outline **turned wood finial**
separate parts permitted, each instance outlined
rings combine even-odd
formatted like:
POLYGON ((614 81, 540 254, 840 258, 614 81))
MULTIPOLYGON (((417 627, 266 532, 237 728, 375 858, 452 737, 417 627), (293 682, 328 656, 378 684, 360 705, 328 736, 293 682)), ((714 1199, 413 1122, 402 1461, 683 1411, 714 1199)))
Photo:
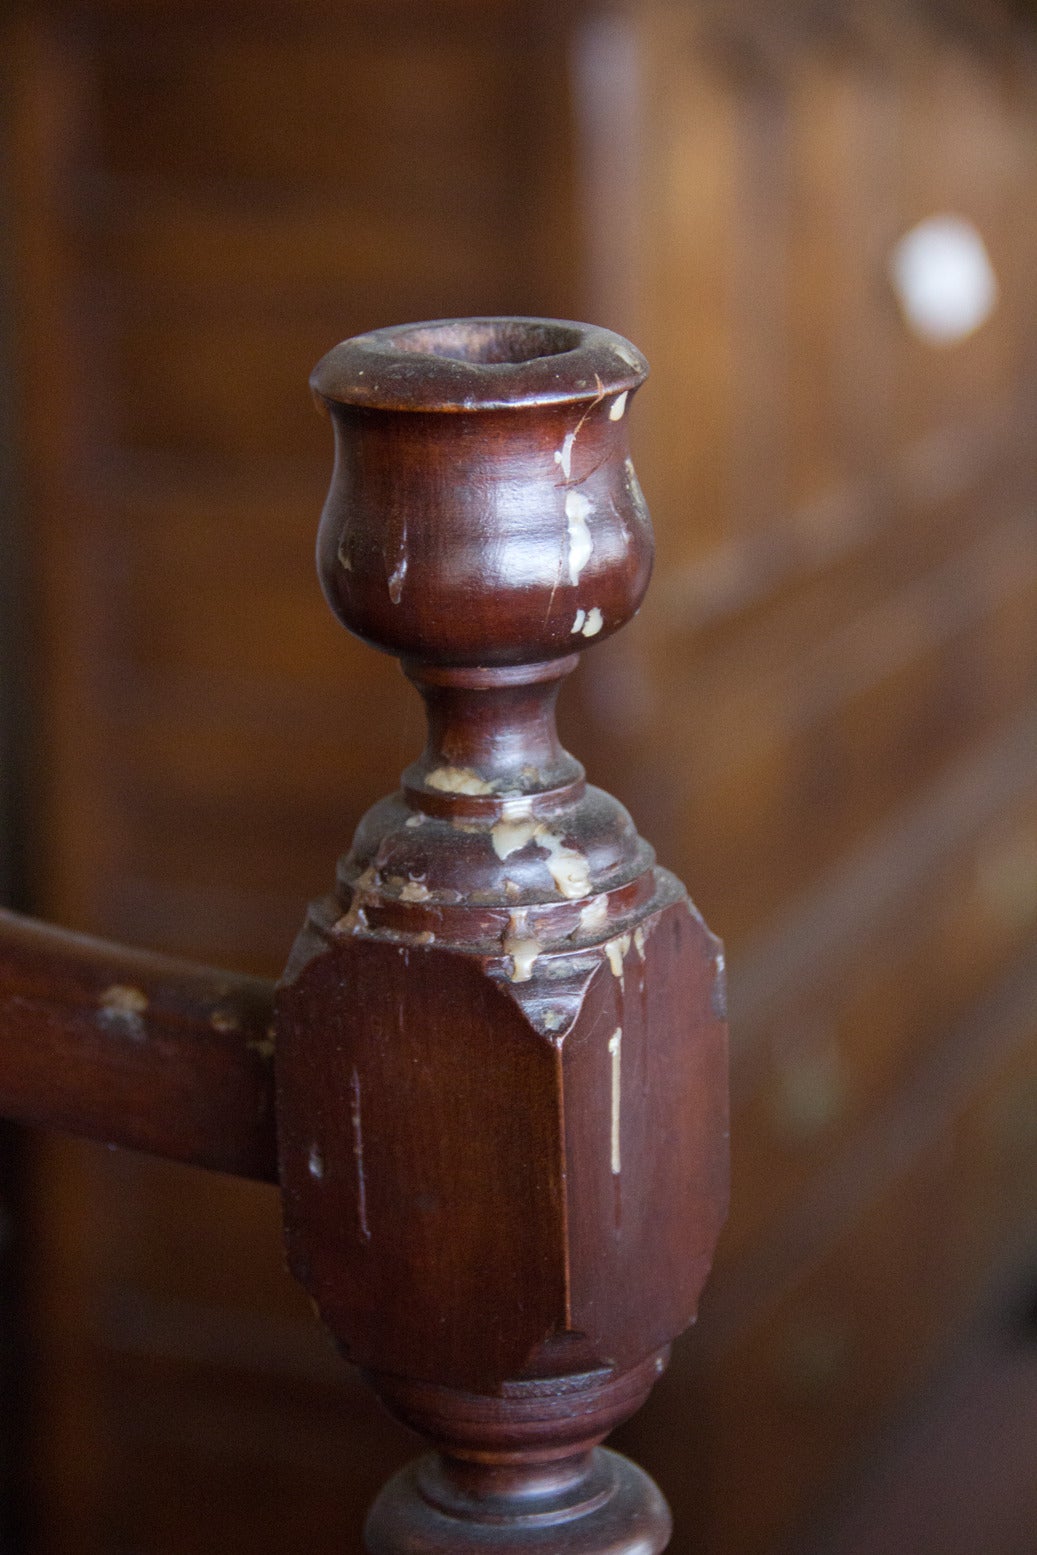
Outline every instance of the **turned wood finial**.
POLYGON ((642 1471, 596 1445, 643 1400, 665 1363, 668 1344, 693 1319, 726 1205, 726 1067, 721 948, 615 800, 591 786, 556 737, 553 701, 577 653, 620 628, 638 608, 651 571, 651 529, 627 449, 627 412, 647 365, 628 341, 585 325, 533 319, 465 319, 379 331, 339 345, 316 368, 312 387, 334 421, 337 460, 317 546, 321 582, 338 619, 372 645, 398 655, 428 706, 429 741, 399 790, 364 816, 330 897, 313 905, 279 992, 277 1064, 281 1170, 290 1261, 346 1355, 365 1368, 386 1404, 439 1448, 391 1483, 374 1508, 365 1539, 372 1555, 495 1550, 503 1555, 560 1548, 581 1555, 662 1550, 669 1533, 665 1503, 642 1471))

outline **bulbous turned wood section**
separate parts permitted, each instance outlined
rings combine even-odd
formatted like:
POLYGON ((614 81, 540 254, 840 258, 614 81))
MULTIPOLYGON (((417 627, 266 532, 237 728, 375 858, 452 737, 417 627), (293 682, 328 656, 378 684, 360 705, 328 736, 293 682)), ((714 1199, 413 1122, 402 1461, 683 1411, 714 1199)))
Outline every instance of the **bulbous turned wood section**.
POLYGON ((663 1549, 669 1528, 666 1506, 646 1475, 596 1444, 644 1400, 674 1339, 693 1319, 726 1208, 726 1043, 721 952, 677 879, 660 867, 619 802, 586 783, 582 766, 559 746, 553 714, 558 687, 581 651, 621 627, 639 607, 651 570, 652 532, 628 452, 627 416, 647 364, 626 340, 586 325, 534 319, 466 319, 384 330, 338 345, 319 365, 311 382, 334 424, 337 459, 317 547, 322 586, 339 620, 374 646, 397 655, 428 704, 429 741, 397 792, 362 819, 331 896, 313 905, 279 990, 277 1056, 280 1161, 290 1262, 346 1355, 365 1369, 388 1406, 440 1449, 392 1482, 376 1505, 365 1536, 372 1555, 451 1550, 629 1552, 663 1549))

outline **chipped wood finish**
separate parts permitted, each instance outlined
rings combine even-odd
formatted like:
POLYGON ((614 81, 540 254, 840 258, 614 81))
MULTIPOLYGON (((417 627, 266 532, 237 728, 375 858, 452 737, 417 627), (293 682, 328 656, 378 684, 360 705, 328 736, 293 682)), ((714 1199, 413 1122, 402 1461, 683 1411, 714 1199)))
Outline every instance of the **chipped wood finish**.
POLYGON ((0 1115, 266 1182, 277 1181, 273 1107, 272 986, 264 980, 199 967, 171 958, 123 948, 0 910, 0 1115))
POLYGON ((574 638, 610 636, 636 612, 648 581, 653 543, 627 445, 627 403, 647 372, 642 356, 618 336, 580 324, 517 318, 450 321, 377 332, 337 346, 316 369, 312 386, 334 422, 337 458, 317 548, 323 588, 341 622, 375 646, 398 655, 428 706, 428 744, 397 792, 362 819, 331 896, 313 905, 278 994, 277 1104, 289 1261, 347 1356, 362 1366, 394 1414, 429 1437, 439 1452, 393 1479, 371 1513, 366 1538, 371 1555, 543 1548, 543 1526, 572 1553, 662 1550, 669 1536, 669 1512, 644 1474, 597 1444, 639 1405, 666 1364, 669 1344, 692 1321, 727 1206, 726 1055, 721 951, 678 881, 659 867, 619 802, 586 784, 582 766, 559 746, 553 714, 560 680, 575 666, 574 638))

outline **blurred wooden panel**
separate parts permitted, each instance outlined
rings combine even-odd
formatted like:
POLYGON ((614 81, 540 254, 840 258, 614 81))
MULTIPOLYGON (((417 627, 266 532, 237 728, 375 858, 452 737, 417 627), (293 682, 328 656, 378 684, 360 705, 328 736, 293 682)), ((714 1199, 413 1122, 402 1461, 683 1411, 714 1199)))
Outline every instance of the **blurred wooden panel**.
MULTIPOLYGON (((266 971, 279 970, 308 896, 323 890, 364 806, 393 785, 422 738, 416 702, 392 663, 343 638, 312 582, 312 538, 329 471, 330 439, 305 390, 312 362, 338 337, 389 321, 495 310, 595 317, 634 336, 654 367, 632 423, 659 542, 655 584, 636 626, 593 652, 564 699, 567 741, 625 802, 730 945, 735 1062, 734 1212, 701 1325, 624 1442, 655 1470, 677 1513, 674 1555, 763 1555, 807 1525, 1033 1223, 1026 1108, 1037 1076, 1037 1033, 1022 1012, 1037 920, 1037 559, 1032 278, 1037 257, 1037 69, 1032 26, 1019 11, 984 3, 638 0, 550 9, 534 0, 247 3, 243 0, 50 0, 5 20, 25 503, 36 596, 32 871, 40 909, 89 928, 266 971), (970 220, 984 241, 999 285, 994 314, 968 339, 937 347, 912 331, 889 283, 892 246, 917 222, 945 212, 970 220)), ((282 1550, 289 1534, 315 1552, 356 1544, 363 1503, 407 1447, 328 1352, 282 1270, 275 1195, 49 1140, 38 1144, 37 1467, 41 1550, 282 1550)))

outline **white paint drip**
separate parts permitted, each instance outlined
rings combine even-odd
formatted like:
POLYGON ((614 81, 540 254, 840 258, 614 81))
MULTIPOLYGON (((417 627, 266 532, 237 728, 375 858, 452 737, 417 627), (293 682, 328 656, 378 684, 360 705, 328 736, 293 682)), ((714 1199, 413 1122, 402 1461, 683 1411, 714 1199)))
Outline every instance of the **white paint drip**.
POLYGON ((427 775, 425 779, 426 786, 442 792, 466 795, 487 795, 493 792, 493 786, 470 769, 451 766, 444 766, 436 769, 427 775))
POLYGON ((621 1097, 621 1058, 622 1030, 618 1027, 608 1041, 608 1049, 611 1059, 611 1170, 614 1175, 619 1175, 621 1170, 620 1141, 621 1097))
POLYGON ((532 976, 534 964, 542 948, 529 929, 527 911, 523 909, 510 914, 508 927, 502 939, 502 948, 513 962, 510 980, 514 983, 529 981, 532 976))
POLYGON ((614 422, 621 420, 624 414, 628 397, 628 391, 624 391, 616 397, 609 409, 609 419, 614 422))
POLYGON ((593 540, 586 520, 593 509, 586 495, 571 489, 566 495, 565 504, 569 542, 568 568, 570 583, 576 584, 583 569, 589 560, 593 549, 593 540))
POLYGON ((586 620, 582 627, 582 635, 588 638, 595 636, 603 627, 603 616, 601 610, 597 607, 592 607, 586 616, 586 620))
POLYGON ((366 1203, 366 1184, 363 1155, 363 1141, 361 1111, 361 1095, 358 1071, 354 1065, 351 1076, 350 1089, 350 1110, 353 1138, 353 1151, 357 1169, 357 1208, 360 1233, 364 1241, 371 1241, 371 1234, 367 1220, 366 1203))
POLYGON ((565 435, 561 449, 557 450, 554 455, 554 462, 559 465, 566 480, 571 479, 571 465, 573 448, 578 431, 571 431, 565 435))
POLYGON ((572 634, 579 634, 583 632, 584 627, 586 620, 586 611, 582 608, 577 611, 571 630, 572 634))
POLYGON ((604 948, 613 974, 619 980, 622 990, 624 983, 624 959, 630 948, 631 942, 631 937, 629 933, 617 937, 607 942, 604 948))
POLYGON ((561 836, 544 829, 537 837, 538 844, 548 852, 547 866, 560 893, 568 899, 575 899, 588 895, 590 891, 590 876, 588 859, 577 850, 565 845, 561 836))
POLYGON ((608 913, 608 898, 603 894, 596 897, 581 909, 579 921, 579 930, 581 934, 593 934, 605 925, 608 913))
POLYGON ((634 932, 633 938, 636 951, 643 964, 645 958, 645 952, 646 934, 643 926, 638 926, 634 932))
POLYGON ((576 849, 566 845, 561 834, 553 832, 543 823, 530 818, 498 821, 491 830, 491 838, 496 855, 504 860, 533 841, 548 855, 547 867, 560 893, 568 899, 576 899, 590 893, 589 863, 585 856, 576 849))
POLYGON ((527 845, 543 829, 542 824, 529 817, 516 819, 505 818, 495 823, 491 830, 491 838, 494 850, 500 859, 504 860, 527 845))
POLYGON ((335 922, 333 928, 336 933, 346 935, 367 927, 367 923, 362 904, 365 893, 377 888, 378 874, 374 866, 368 866, 358 878, 354 885, 350 906, 346 913, 335 922))

